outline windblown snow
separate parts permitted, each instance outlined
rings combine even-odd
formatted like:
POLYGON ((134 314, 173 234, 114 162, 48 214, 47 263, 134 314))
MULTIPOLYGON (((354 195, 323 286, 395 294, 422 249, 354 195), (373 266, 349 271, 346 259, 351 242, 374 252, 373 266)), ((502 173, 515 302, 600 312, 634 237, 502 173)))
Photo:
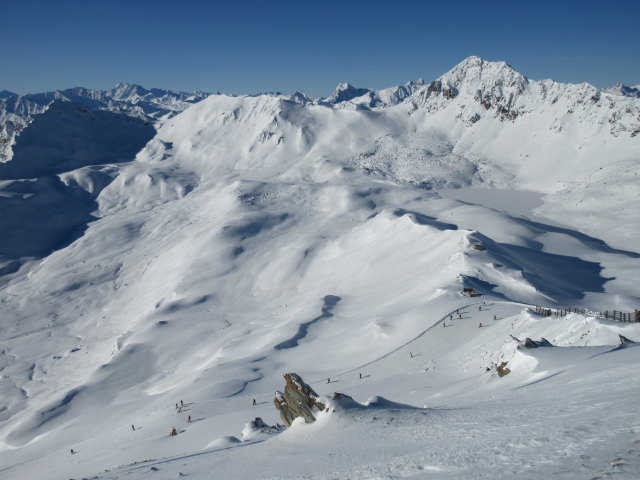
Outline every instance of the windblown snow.
POLYGON ((630 313, 640 307, 639 196, 640 98, 619 86, 609 89, 527 79, 505 63, 470 57, 436 80, 375 91, 342 83, 331 96, 315 100, 302 93, 247 96, 184 94, 121 84, 108 93, 78 89, 26 97, 0 92, 5 163, 0 164, 0 363, 0 478, 262 478, 549 478, 636 478, 640 468, 640 427, 637 397, 640 375, 640 324, 611 320, 612 311, 630 313), (284 432, 272 400, 285 372, 297 372, 330 406, 311 425, 298 420, 284 432), (571 306, 583 312, 542 316, 535 305, 555 310, 571 306), (477 298, 461 294, 464 288, 478 292, 477 298), (335 391, 354 397, 332 399, 335 391))

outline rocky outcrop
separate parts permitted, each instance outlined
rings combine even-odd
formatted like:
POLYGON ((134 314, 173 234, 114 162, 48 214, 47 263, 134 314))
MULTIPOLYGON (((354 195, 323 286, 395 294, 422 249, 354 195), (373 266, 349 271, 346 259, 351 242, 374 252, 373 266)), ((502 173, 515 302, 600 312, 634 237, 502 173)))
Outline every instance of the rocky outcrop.
POLYGON ((496 370, 498 374, 499 377, 503 377, 511 373, 511 369, 507 368, 508 361, 504 361, 502 362, 496 366, 496 370))
POLYGON ((552 347, 553 345, 549 341, 542 337, 539 341, 535 341, 529 338, 526 338, 522 345, 525 348, 529 349, 533 348, 546 347, 552 347))
POLYGON ((632 340, 631 340, 624 336, 619 334, 619 337, 621 345, 636 345, 639 343, 632 340))
POLYGON ((319 400, 318 394, 295 373, 287 373, 284 375, 285 383, 284 393, 278 391, 273 402, 280 413, 281 418, 287 428, 291 425, 295 418, 302 417, 306 423, 311 423, 315 421, 314 411, 321 411, 326 409, 327 405, 319 400))

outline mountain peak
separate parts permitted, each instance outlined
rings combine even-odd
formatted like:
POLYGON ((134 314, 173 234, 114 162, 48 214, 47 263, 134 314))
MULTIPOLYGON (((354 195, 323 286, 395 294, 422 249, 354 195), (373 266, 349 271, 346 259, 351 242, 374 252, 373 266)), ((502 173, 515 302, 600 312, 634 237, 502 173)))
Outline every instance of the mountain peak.
POLYGON ((501 71, 508 72, 516 72, 511 65, 504 61, 489 61, 477 56, 469 56, 451 69, 449 73, 456 71, 486 71, 497 72, 501 71))
POLYGON ((479 90, 490 90, 496 87, 502 88, 511 87, 519 91, 523 90, 528 82, 528 79, 514 69, 507 63, 503 61, 488 61, 476 56, 469 56, 438 79, 443 84, 459 91, 464 91, 474 94, 479 90))
POLYGON ((337 85, 332 95, 324 99, 324 103, 325 102, 333 104, 351 100, 351 99, 359 97, 371 91, 370 89, 366 88, 358 88, 354 86, 347 82, 342 82, 337 85))
POLYGON ((15 96, 19 95, 15 93, 7 90, 4 90, 0 91, 0 99, 15 96))
POLYGON ((606 93, 614 95, 618 95, 630 97, 635 98, 640 98, 640 85, 632 86, 630 87, 625 85, 619 82, 613 86, 602 90, 606 93))

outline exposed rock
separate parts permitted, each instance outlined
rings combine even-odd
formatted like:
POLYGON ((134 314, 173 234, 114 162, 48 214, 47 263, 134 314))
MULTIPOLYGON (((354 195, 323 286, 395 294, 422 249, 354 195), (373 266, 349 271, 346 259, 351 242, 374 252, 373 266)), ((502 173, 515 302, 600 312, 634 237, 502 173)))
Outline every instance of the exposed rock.
POLYGON ((619 338, 621 343, 621 345, 635 345, 639 343, 634 341, 633 341, 619 334, 619 338))
POLYGON ((523 346, 528 349, 532 348, 545 347, 552 347, 553 345, 549 341, 542 337, 539 341, 535 341, 527 337, 523 343, 522 346, 523 346))
POLYGON ((504 361, 500 363, 500 364, 496 366, 496 370, 498 374, 499 377, 503 377, 511 373, 511 370, 505 366, 509 363, 506 361, 504 361))
POLYGON ((306 423, 313 423, 316 419, 312 411, 317 410, 321 411, 326 409, 327 405, 319 400, 318 394, 295 373, 286 373, 284 376, 286 382, 285 384, 284 393, 277 391, 274 399, 274 403, 286 427, 290 426, 296 417, 303 417, 306 423))

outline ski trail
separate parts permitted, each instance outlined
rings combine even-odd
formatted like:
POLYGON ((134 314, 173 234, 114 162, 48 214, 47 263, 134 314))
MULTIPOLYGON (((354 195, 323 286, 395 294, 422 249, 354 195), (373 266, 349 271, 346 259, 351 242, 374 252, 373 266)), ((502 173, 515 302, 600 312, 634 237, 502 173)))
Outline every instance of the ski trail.
POLYGON ((152 461, 143 465, 139 465, 132 467, 126 467, 121 470, 123 472, 130 472, 157 465, 171 463, 177 461, 200 456, 207 455, 233 448, 253 446, 253 445, 264 442, 266 440, 256 440, 254 441, 247 441, 237 444, 231 446, 213 449, 200 452, 183 454, 179 454, 175 456, 163 458, 155 461, 152 461))
POLYGON ((467 304, 449 312, 416 336, 405 343, 399 346, 387 353, 375 359, 349 370, 348 370, 336 375, 336 377, 339 377, 374 364, 395 353, 414 342, 426 334, 430 330, 449 319, 453 314, 461 309, 468 308, 479 303, 478 301, 473 303, 467 304))
MULTIPOLYGON (((411 344, 423 336, 432 329, 446 321, 453 315, 461 309, 469 308, 476 305, 483 305, 479 302, 472 302, 449 312, 416 336, 405 343, 399 346, 387 353, 375 359, 351 369, 335 375, 336 378, 343 376, 376 363, 386 358, 411 344)), ((519 305, 525 307, 531 307, 531 305, 515 302, 509 302, 510 305, 519 305)), ((323 380, 319 380, 313 383, 321 382, 323 380)))

